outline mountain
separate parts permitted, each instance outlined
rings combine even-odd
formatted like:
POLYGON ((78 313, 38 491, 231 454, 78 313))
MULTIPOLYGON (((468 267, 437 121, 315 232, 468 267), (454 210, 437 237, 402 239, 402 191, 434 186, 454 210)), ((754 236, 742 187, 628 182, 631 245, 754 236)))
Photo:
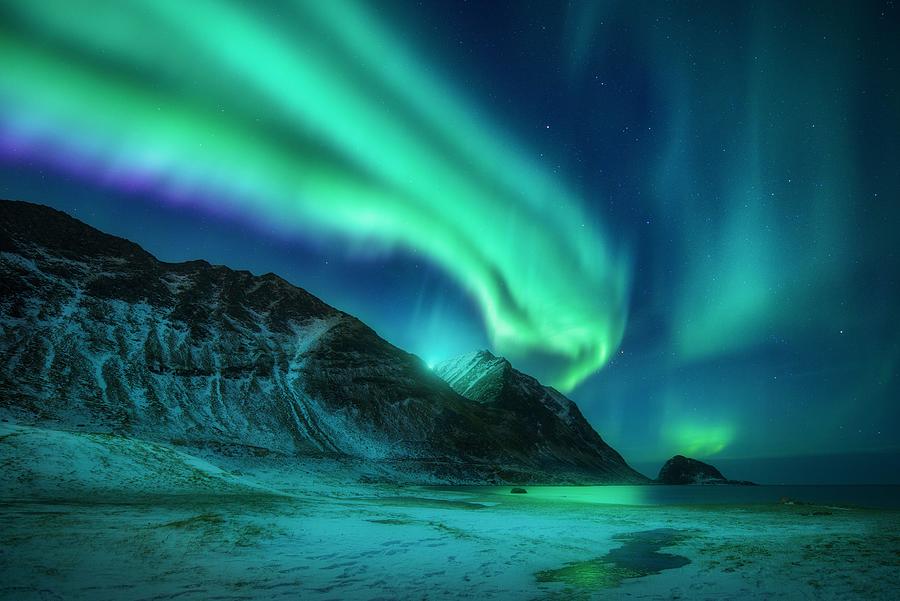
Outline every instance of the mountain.
POLYGON ((447 382, 460 395, 490 409, 510 412, 516 421, 517 440, 523 449, 538 449, 546 464, 557 465, 563 470, 574 464, 585 471, 597 470, 614 474, 623 481, 642 481, 646 479, 629 467, 619 453, 607 444, 585 419, 575 403, 551 387, 544 386, 534 378, 514 369, 509 361, 483 350, 443 362, 434 367, 435 373, 447 382))
POLYGON ((487 403, 458 394, 419 359, 389 344, 363 323, 272 274, 258 276, 201 261, 165 264, 130 241, 105 234, 59 211, 26 202, 0 201, 0 414, 13 422, 61 430, 99 432, 214 452, 227 457, 286 457, 306 465, 318 457, 345 457, 394 470, 398 479, 427 482, 582 482, 636 481, 641 479, 593 432, 570 402, 553 407, 541 395, 562 396, 535 383, 538 396, 519 407, 504 395, 504 402, 487 403))
POLYGON ((657 478, 657 482, 664 484, 680 485, 689 484, 731 484, 750 485, 752 482, 727 480, 721 472, 713 466, 695 459, 685 457, 681 455, 676 455, 667 461, 662 467, 657 478))

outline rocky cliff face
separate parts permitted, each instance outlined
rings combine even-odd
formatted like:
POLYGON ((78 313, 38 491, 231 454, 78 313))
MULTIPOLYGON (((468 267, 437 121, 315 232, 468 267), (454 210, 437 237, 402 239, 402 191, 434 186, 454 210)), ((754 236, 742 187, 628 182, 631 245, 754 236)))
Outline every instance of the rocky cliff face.
POLYGON ((642 482, 646 479, 629 467, 619 453, 606 444, 583 416, 576 404, 554 389, 542 385, 534 378, 514 369, 508 360, 480 350, 439 364, 434 369, 435 373, 449 383, 453 389, 461 395, 487 408, 510 412, 513 417, 517 438, 523 449, 531 448, 542 457, 545 464, 558 466, 561 470, 571 469, 598 470, 613 474, 621 481, 642 482))
POLYGON ((499 403, 482 403, 456 393, 417 358, 390 345, 364 324, 272 274, 258 276, 198 261, 175 264, 162 263, 133 243, 100 232, 60 212, 30 203, 0 201, 0 412, 15 421, 69 429, 83 428, 216 450, 234 455, 275 453, 300 457, 326 454, 361 458, 369 462, 400 463, 439 479, 461 481, 616 481, 635 477, 587 425, 570 421, 565 404, 536 413, 516 406, 511 398, 499 403), (566 456, 568 440, 587 440, 566 456))

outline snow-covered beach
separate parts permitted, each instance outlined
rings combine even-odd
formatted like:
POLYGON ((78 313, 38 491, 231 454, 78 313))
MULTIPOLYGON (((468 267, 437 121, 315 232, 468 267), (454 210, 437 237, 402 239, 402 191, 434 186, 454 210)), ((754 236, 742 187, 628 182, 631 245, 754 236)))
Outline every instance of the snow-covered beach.
POLYGON ((336 463, 291 472, 248 462, 241 471, 234 459, 222 466, 161 445, 113 437, 60 432, 4 424, 0 444, 3 499, 0 505, 0 598, 7 599, 523 599, 618 598, 641 599, 889 599, 900 585, 900 511, 785 503, 646 505, 641 500, 652 487, 546 487, 511 495, 509 487, 435 488, 347 482, 355 474, 336 463))

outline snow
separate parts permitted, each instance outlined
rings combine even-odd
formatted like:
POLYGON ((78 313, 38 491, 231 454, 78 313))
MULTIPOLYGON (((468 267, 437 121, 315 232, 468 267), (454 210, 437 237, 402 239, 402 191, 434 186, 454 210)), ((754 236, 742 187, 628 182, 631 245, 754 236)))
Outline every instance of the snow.
POLYGON ((143 599, 471 599, 672 599, 890 599, 900 585, 900 513, 851 509, 815 513, 816 507, 793 505, 650 506, 643 504, 651 487, 529 487, 526 495, 512 495, 507 487, 431 488, 359 483, 360 466, 327 459, 304 461, 198 457, 164 445, 113 436, 55 431, 2 423, 0 443, 0 598, 27 601, 34 599, 136 600, 143 599), (658 550, 631 545, 627 570, 609 560, 629 540, 649 538, 661 545, 658 550), (677 567, 643 575, 632 569, 659 560, 659 553, 677 567))
POLYGON ((472 390, 483 379, 492 375, 508 366, 508 362, 502 358, 496 357, 487 351, 477 351, 452 358, 438 364, 433 368, 436 373, 462 396, 469 398, 472 390))
POLYGON ((132 498, 150 495, 183 495, 232 493, 263 490, 271 490, 256 483, 237 478, 209 462, 166 445, 103 433, 58 431, 2 422, 0 426, 0 444, 2 449, 3 469, 0 473, 0 498, 11 499, 36 498, 57 500, 88 499, 94 500, 132 498))

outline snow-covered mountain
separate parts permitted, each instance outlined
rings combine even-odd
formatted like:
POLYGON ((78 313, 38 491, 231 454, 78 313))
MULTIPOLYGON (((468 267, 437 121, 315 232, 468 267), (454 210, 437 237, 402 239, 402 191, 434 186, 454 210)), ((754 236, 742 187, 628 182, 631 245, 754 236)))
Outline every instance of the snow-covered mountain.
POLYGON ((404 473, 422 474, 422 481, 641 481, 593 431, 570 401, 512 369, 514 386, 502 385, 494 403, 459 387, 463 374, 451 382, 459 395, 416 357, 387 343, 363 323, 272 274, 260 276, 198 261, 173 264, 161 262, 130 241, 104 234, 57 210, 24 202, 0 201, 0 414, 15 422, 59 429, 104 432, 214 451, 231 456, 350 456, 374 463, 404 465, 404 473))
POLYGON ((546 463, 559 465, 561 469, 574 464, 585 470, 602 470, 624 480, 639 480, 643 477, 636 474, 613 448, 606 444, 583 416, 576 404, 553 388, 541 385, 536 379, 513 368, 509 361, 483 350, 458 357, 436 365, 434 371, 462 396, 492 409, 511 412, 515 417, 517 435, 523 444, 538 450, 546 463))

